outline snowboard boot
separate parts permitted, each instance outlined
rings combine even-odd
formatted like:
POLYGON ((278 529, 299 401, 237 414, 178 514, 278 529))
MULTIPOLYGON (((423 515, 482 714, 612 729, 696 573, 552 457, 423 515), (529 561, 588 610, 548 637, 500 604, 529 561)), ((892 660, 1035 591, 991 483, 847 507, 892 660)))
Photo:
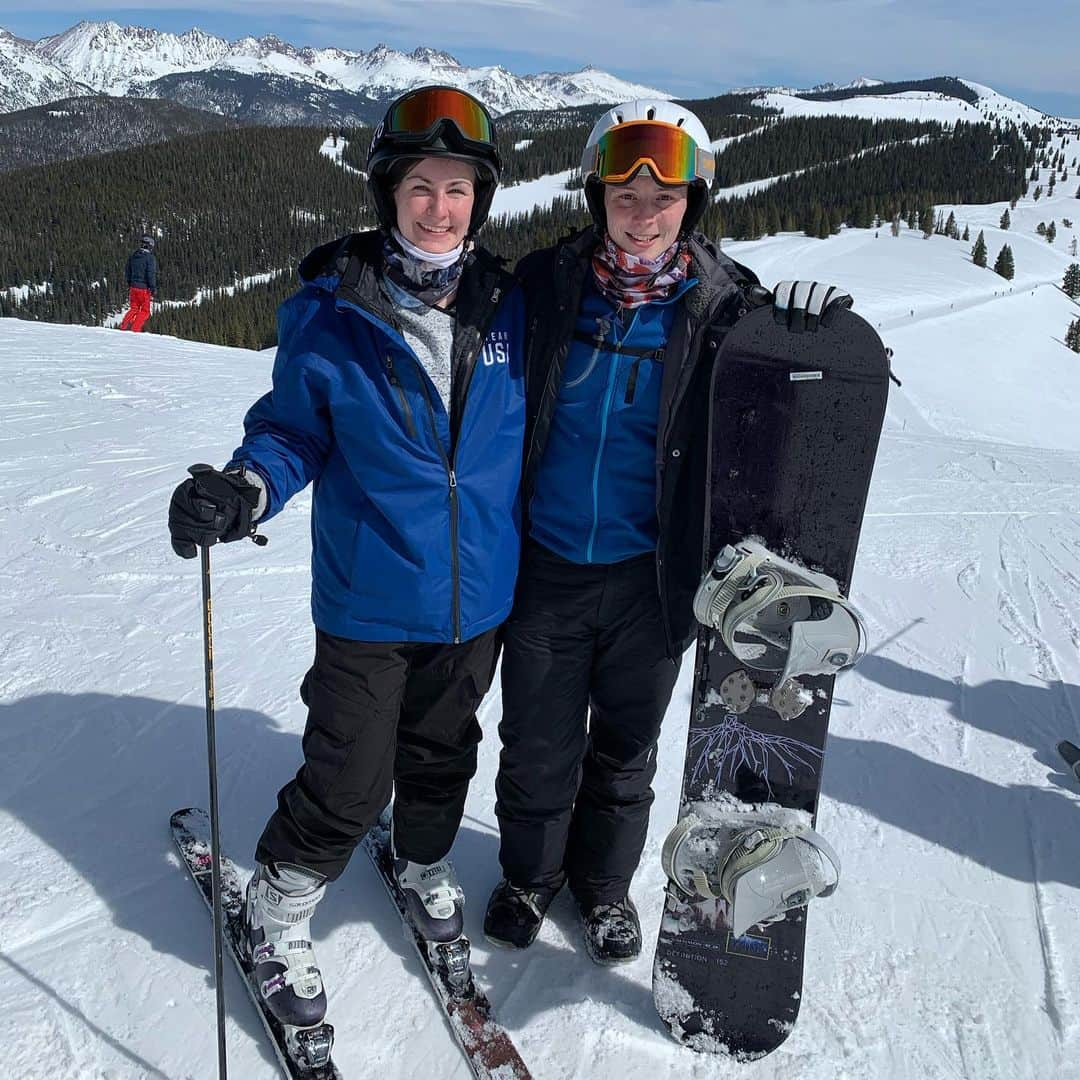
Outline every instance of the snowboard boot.
POLYGON ((642 946, 641 930, 637 912, 632 900, 628 896, 620 901, 581 908, 585 926, 584 939, 587 953, 594 962, 603 965, 614 965, 632 961, 639 956, 642 946))
POLYGON ((287 1045, 292 1056, 312 1067, 328 1059, 333 1035, 331 1026, 323 1023, 327 1006, 325 991, 311 941, 310 918, 325 893, 325 879, 320 875, 289 863, 259 864, 248 885, 244 913, 244 924, 256 983, 268 1011, 285 1028, 287 1045))
POLYGON ((525 949, 534 941, 543 923, 546 913, 559 889, 547 888, 521 889, 503 878, 491 894, 485 914, 484 927, 485 936, 492 944, 503 947, 525 949))

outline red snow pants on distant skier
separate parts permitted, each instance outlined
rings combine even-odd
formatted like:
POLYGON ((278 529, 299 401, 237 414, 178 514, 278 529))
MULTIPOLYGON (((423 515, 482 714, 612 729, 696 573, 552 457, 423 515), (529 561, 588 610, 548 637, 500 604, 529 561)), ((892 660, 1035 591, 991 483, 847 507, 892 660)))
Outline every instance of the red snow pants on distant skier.
POLYGON ((130 287, 129 292, 129 308, 120 325, 121 330, 141 331, 151 312, 151 293, 149 289, 141 287, 130 287))

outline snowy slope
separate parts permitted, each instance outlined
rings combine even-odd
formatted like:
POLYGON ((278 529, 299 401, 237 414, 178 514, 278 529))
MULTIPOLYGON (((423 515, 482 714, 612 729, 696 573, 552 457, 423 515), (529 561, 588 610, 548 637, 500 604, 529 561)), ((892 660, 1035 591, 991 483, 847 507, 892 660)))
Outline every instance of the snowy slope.
MULTIPOLYGON (((584 955, 571 902, 561 897, 534 948, 521 955, 489 950, 479 932, 485 898, 498 877, 493 794, 500 696, 494 689, 481 711, 486 738, 454 855, 470 899, 466 916, 480 978, 539 1080, 835 1080, 1036 1080, 1079 1076, 1080 836, 1075 825, 1080 789, 1058 769, 1053 743, 1080 733, 1080 360, 1059 342, 1079 308, 1054 287, 1068 261, 1066 229, 1052 247, 1033 233, 1038 220, 1063 219, 1077 205, 1071 180, 1053 201, 1020 202, 1009 234, 1018 270, 1012 285, 970 263, 967 246, 944 238, 850 229, 824 242, 790 234, 726 248, 768 281, 813 276, 845 285, 894 351, 897 372, 856 571, 855 596, 869 621, 875 650, 838 688, 819 824, 844 858, 844 878, 836 897, 814 904, 802 1016, 788 1042, 770 1058, 748 1067, 683 1051, 664 1034, 651 1007, 649 956, 623 969, 598 969, 584 955)), ((215 1064, 208 918, 168 850, 167 813, 206 798, 198 570, 170 554, 164 523, 168 495, 190 462, 226 460, 247 406, 268 384, 273 356, 111 331, 1 320, 0 339, 0 947, 5 1074, 20 1080, 213 1076, 215 1064)), ((310 493, 301 494, 267 528, 269 547, 235 544, 214 551, 218 723, 225 844, 245 867, 278 787, 297 768, 304 715, 296 691, 313 647, 307 607, 310 493)), ((315 924, 344 1075, 399 1080, 467 1076, 384 894, 361 856, 329 893, 315 924)), ((652 828, 635 888, 647 941, 655 940, 661 905, 660 845, 675 813, 689 700, 689 665, 684 665, 662 738, 652 828)), ((232 972, 228 976, 230 1066, 244 1080, 276 1075, 252 1010, 232 972)), ((985 229, 992 257, 1000 243, 1000 206, 957 208, 961 224, 985 229)))

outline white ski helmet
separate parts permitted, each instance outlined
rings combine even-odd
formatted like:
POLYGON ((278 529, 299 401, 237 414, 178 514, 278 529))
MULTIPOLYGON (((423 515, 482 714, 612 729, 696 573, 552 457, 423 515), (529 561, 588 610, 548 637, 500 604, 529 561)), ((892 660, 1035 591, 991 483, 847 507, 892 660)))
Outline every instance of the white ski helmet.
MULTIPOLYGON (((603 192, 603 183, 626 183, 642 167, 647 168, 658 183, 688 183, 688 203, 680 234, 684 236, 691 233, 705 211, 715 170, 715 158, 706 129, 697 116, 684 106, 672 101, 657 99, 639 99, 613 107, 599 118, 591 131, 582 154, 581 173, 586 199, 591 214, 598 227, 606 227, 603 192), (644 152, 632 162, 634 172, 606 181, 598 174, 604 149, 601 141, 611 130, 631 126, 660 128, 658 147, 666 146, 680 168, 677 174, 664 173, 667 164, 656 159, 646 146, 638 147, 644 152), (688 137, 673 133, 665 141, 663 128, 672 128, 688 137)), ((630 149, 625 152, 633 157, 638 149, 630 149)))

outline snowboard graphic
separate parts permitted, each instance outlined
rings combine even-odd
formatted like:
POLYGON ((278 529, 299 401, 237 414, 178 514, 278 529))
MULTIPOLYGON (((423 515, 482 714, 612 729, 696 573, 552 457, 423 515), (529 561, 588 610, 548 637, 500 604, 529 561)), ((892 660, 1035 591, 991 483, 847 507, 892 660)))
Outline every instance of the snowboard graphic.
MULTIPOLYGON (((889 367, 886 351, 871 325, 847 309, 832 313, 816 332, 794 333, 775 322, 771 307, 746 315, 728 334, 715 361, 711 393, 709 482, 712 504, 705 531, 708 563, 726 546, 750 538, 792 563, 828 575, 847 596, 888 391, 889 367)), ((676 1038, 693 1049, 753 1059, 773 1051, 791 1032, 801 1001, 807 906, 791 908, 777 921, 752 926, 738 937, 732 930, 732 911, 726 899, 692 899, 669 880, 654 966, 654 998, 660 1015, 676 1038)), ((766 814, 815 823, 835 674, 799 677, 799 691, 808 703, 801 715, 787 721, 752 686, 739 712, 722 701, 721 685, 731 688, 744 665, 725 646, 718 631, 702 627, 699 634, 680 814, 709 818, 709 808, 755 807, 766 814)))

